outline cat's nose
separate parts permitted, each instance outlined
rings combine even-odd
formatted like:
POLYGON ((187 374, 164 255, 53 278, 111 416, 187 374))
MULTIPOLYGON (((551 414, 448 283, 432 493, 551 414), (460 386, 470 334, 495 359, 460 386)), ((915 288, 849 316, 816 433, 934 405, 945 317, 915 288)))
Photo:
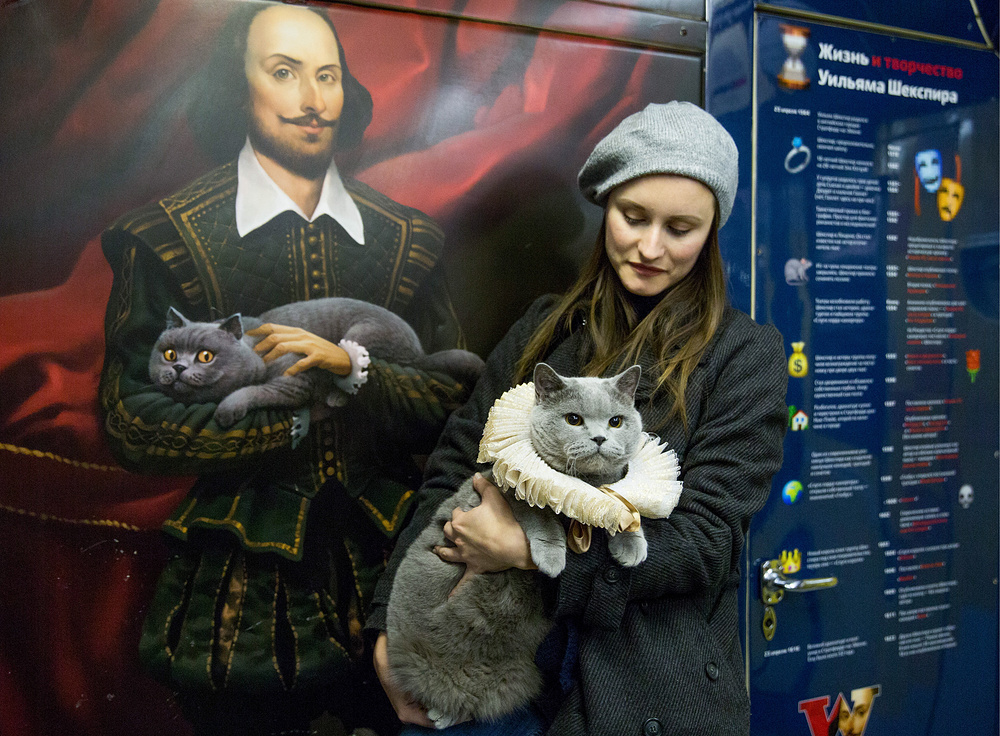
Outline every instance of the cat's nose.
POLYGON ((175 364, 173 367, 177 374, 179 375, 185 371, 186 370, 186 366, 179 364, 175 364))
POLYGON ((603 436, 597 436, 592 438, 592 440, 599 448, 606 440, 607 439, 603 436))

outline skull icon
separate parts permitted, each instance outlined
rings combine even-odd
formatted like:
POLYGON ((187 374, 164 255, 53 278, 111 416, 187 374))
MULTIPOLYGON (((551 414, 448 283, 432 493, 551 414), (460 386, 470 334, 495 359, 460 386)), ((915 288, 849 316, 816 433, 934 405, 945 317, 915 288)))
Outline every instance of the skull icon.
POLYGON ((963 509, 967 509, 972 505, 974 493, 971 485, 962 485, 959 491, 959 502, 963 509))

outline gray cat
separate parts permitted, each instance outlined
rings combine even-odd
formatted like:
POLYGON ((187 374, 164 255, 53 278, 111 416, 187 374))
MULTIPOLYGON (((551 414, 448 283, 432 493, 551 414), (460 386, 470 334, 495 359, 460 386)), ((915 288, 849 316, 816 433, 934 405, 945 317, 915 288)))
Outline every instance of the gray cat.
POLYGON ((355 393, 366 378, 363 370, 368 364, 367 352, 383 360, 447 374, 461 381, 475 382, 484 365, 481 358, 465 350, 444 350, 426 356, 415 332, 402 318, 385 308, 352 298, 326 298, 292 303, 269 310, 255 318, 235 314, 217 322, 197 322, 188 320, 172 307, 168 311, 166 329, 161 333, 149 358, 149 376, 156 387, 181 403, 219 403, 213 417, 220 426, 229 427, 252 410, 265 407, 304 410, 321 400, 332 406, 342 404, 346 394, 355 393), (244 333, 267 322, 301 328, 340 345, 352 355, 353 373, 342 378, 322 369, 311 369, 290 377, 282 374, 302 356, 293 352, 266 364, 252 348, 261 338, 250 337, 244 333))
MULTIPOLYGON (((517 569, 471 577, 453 596, 449 595, 464 574, 465 566, 441 561, 432 548, 448 544, 442 530, 456 506, 466 511, 480 502, 470 478, 435 511, 433 518, 408 549, 396 573, 387 612, 388 657, 392 676, 399 686, 424 706, 438 729, 469 719, 493 720, 523 706, 539 693, 542 678, 534 662, 535 652, 550 629, 534 573, 517 569)), ((552 467, 596 486, 620 480, 644 436, 634 398, 641 367, 635 366, 612 378, 562 378, 546 363, 539 363, 534 370, 535 404, 530 416, 530 439, 537 454, 552 467)), ((543 574, 555 578, 566 565, 566 530, 556 512, 514 499, 508 490, 512 512, 528 538, 532 559, 543 574)), ((641 530, 633 533, 621 532, 608 539, 611 553, 623 566, 634 566, 646 558, 646 542, 641 530)))

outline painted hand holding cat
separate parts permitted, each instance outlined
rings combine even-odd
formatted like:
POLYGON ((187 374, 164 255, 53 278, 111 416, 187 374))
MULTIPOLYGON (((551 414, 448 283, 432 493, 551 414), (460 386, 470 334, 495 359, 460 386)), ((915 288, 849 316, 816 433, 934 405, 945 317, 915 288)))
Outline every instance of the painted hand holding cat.
POLYGON ((351 373, 351 360, 349 355, 343 348, 304 329, 279 324, 267 323, 246 332, 248 336, 264 338, 254 346, 255 350, 267 364, 289 353, 298 353, 304 355, 301 359, 284 371, 284 375, 292 376, 311 368, 320 368, 342 376, 351 373))
MULTIPOLYGON (((265 363, 269 363, 289 353, 298 353, 304 355, 301 359, 285 370, 283 375, 292 376, 311 368, 320 368, 340 376, 350 375, 352 366, 349 354, 341 347, 325 339, 303 329, 280 324, 266 323, 246 332, 248 336, 265 338, 254 346, 254 351, 261 356, 265 363)), ((310 424, 326 420, 334 411, 322 401, 311 407, 310 424)))

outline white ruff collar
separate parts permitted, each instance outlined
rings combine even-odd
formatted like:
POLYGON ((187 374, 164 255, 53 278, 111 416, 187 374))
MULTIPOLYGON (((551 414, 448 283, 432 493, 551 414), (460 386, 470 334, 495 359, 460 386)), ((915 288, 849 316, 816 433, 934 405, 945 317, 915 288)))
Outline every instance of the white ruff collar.
POLYGON ((649 518, 666 518, 675 507, 682 491, 676 454, 649 434, 633 457, 629 459, 626 477, 606 487, 629 503, 624 503, 614 495, 554 469, 542 460, 531 444, 529 428, 530 414, 535 402, 534 384, 528 381, 505 392, 491 408, 480 445, 478 462, 493 462, 494 480, 502 487, 513 488, 516 497, 534 506, 550 508, 584 524, 603 528, 612 533, 634 527, 635 518, 630 505, 643 516, 649 518))

